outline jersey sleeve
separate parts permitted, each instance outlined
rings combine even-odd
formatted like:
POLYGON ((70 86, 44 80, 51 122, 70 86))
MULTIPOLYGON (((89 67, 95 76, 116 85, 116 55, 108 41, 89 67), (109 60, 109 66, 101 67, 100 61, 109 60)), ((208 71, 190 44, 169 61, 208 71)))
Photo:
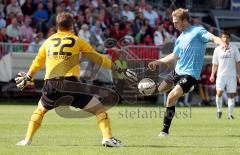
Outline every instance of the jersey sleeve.
POLYGON ((43 43, 41 47, 40 47, 37 55, 33 61, 29 70, 29 74, 30 72, 32 76, 36 74, 35 73, 42 69, 45 64, 46 60, 46 54, 45 47, 45 43, 43 43))
POLYGON ((212 40, 213 34, 212 34, 205 29, 206 28, 200 27, 199 28, 198 32, 200 37, 202 41, 202 42, 206 43, 212 40))
POLYGON ((218 57, 217 52, 218 54, 217 50, 218 52, 218 48, 217 46, 214 50, 213 56, 212 59, 212 64, 218 65, 218 57))
POLYGON ((98 53, 99 52, 96 52, 94 48, 89 44, 86 42, 82 40, 79 40, 80 50, 81 48, 81 50, 84 54, 83 56, 95 63, 101 66, 102 67, 106 68, 111 69, 112 65, 112 61, 110 59, 103 55, 98 53))
POLYGON ((178 41, 176 41, 174 47, 173 51, 174 55, 177 55, 175 56, 180 57, 180 50, 178 41))

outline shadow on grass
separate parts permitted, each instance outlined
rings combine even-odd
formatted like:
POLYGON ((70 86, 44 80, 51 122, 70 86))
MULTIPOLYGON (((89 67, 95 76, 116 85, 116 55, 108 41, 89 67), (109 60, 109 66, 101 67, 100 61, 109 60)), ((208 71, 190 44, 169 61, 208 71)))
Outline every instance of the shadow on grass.
MULTIPOLYGON (((100 145, 89 145, 85 144, 87 145, 73 144, 63 144, 57 145, 58 144, 54 145, 50 145, 52 146, 67 147, 103 147, 103 146, 99 144, 100 145)), ((49 147, 49 145, 42 145, 38 144, 40 145, 33 145, 35 144, 31 145, 31 147, 49 147)))
MULTIPOLYGON (((119 148, 186 148, 187 149, 192 148, 209 149, 214 149, 212 148, 219 149, 239 149, 239 147, 237 146, 206 146, 188 145, 180 146, 182 145, 124 145, 125 146, 119 148)), ((65 147, 95 147, 112 148, 118 148, 120 147, 105 147, 101 145, 87 145, 71 144, 64 144, 60 145, 56 145, 54 146, 65 147)), ((41 145, 33 145, 30 147, 46 147, 42 145, 41 145)), ((49 146, 45 146, 47 147, 49 147, 49 146)))
POLYGON ((181 135, 177 136, 171 136, 174 137, 190 137, 188 138, 197 137, 205 138, 212 137, 217 137, 215 138, 224 137, 240 137, 240 135, 220 135, 222 136, 216 135, 181 135))
POLYGON ((239 150, 239 147, 235 146, 198 146, 194 145, 196 146, 193 145, 189 146, 191 145, 182 146, 178 146, 180 145, 176 146, 172 145, 168 146, 156 145, 127 145, 123 147, 132 148, 144 148, 142 147, 149 148, 188 148, 186 149, 193 148, 205 148, 203 149, 217 148, 222 149, 220 148, 224 149, 228 148, 233 149, 234 147, 234 149, 238 148, 239 150))
POLYGON ((240 135, 228 135, 228 137, 240 137, 240 135))
POLYGON ((25 99, 19 99, 21 100, 16 100, 12 101, 11 99, 11 101, 7 100, 0 100, 0 105, 20 105, 18 106, 27 105, 37 105, 38 101, 38 100, 27 99, 23 100, 25 99))

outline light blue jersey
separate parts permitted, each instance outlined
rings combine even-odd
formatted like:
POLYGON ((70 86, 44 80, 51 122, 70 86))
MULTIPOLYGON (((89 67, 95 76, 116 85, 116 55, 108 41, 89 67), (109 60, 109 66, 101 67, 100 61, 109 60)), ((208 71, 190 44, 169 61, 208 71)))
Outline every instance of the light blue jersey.
POLYGON ((198 80, 201 72, 204 60, 204 56, 207 42, 211 41, 212 35, 212 34, 202 27, 190 26, 187 30, 183 31, 179 37, 177 38, 173 52, 175 55, 179 57, 179 61, 178 59, 175 69, 175 70, 178 75, 190 75, 196 79, 198 80))

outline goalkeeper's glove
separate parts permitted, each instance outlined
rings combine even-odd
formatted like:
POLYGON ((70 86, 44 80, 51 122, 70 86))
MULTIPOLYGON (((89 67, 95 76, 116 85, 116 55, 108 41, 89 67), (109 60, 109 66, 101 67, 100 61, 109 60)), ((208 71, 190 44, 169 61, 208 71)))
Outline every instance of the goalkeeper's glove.
POLYGON ((28 74, 27 76, 27 73, 23 72, 19 72, 17 75, 17 77, 15 79, 16 84, 17 88, 21 89, 22 90, 26 87, 29 82, 32 82, 32 76, 31 78, 28 74))
POLYGON ((124 72, 125 76, 127 79, 128 80, 132 83, 134 83, 138 82, 137 74, 129 69, 126 69, 124 72))
POLYGON ((122 69, 118 68, 114 63, 112 66, 112 71, 116 73, 116 72, 120 73, 124 73, 125 76, 127 80, 133 83, 139 82, 138 81, 137 74, 129 69, 122 69))

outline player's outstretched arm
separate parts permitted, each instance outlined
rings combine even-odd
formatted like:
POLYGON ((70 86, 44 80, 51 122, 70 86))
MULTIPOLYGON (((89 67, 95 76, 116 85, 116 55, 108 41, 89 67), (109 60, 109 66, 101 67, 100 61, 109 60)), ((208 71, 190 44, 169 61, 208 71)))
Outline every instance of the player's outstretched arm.
POLYGON ((78 44, 79 44, 81 49, 79 50, 82 51, 83 55, 83 57, 84 57, 95 63, 104 68, 111 69, 115 69, 115 68, 111 60, 107 57, 97 52, 90 44, 85 41, 81 39, 78 40, 78 44))
POLYGON ((38 53, 37 55, 33 61, 29 70, 27 73, 28 76, 33 77, 34 77, 34 76, 38 71, 42 69, 42 68, 45 64, 46 60, 46 53, 44 43, 39 49, 38 53))
POLYGON ((222 47, 226 50, 228 46, 227 44, 222 41, 222 39, 212 34, 212 38, 211 41, 216 44, 220 45, 222 47))
POLYGON ((153 71, 156 69, 157 65, 162 64, 160 63, 164 63, 168 65, 169 64, 174 61, 178 59, 178 57, 173 53, 170 54, 165 57, 158 60, 153 61, 148 64, 148 68, 153 71))
POLYGON ((46 59, 46 53, 44 48, 43 45, 42 45, 39 50, 39 51, 37 55, 33 61, 29 70, 27 73, 23 72, 20 72, 18 73, 16 78, 15 79, 16 85, 19 89, 23 90, 28 84, 30 82, 32 82, 32 78, 35 74, 38 71, 44 66, 46 59))

